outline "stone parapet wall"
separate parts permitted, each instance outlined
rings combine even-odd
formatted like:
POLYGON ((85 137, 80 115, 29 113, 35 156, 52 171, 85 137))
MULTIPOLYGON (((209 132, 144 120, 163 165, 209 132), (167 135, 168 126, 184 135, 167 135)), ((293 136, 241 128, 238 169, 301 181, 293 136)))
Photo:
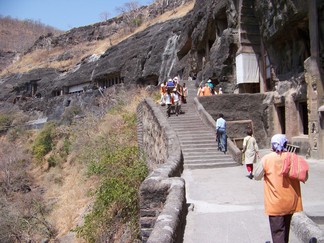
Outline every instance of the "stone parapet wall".
POLYGON ((140 188, 140 225, 142 242, 181 242, 182 235, 186 214, 185 181, 180 176, 183 169, 183 158, 178 138, 159 108, 151 99, 145 99, 138 107, 137 111, 138 123, 138 140, 139 146, 145 157, 150 171, 149 176, 145 179, 140 188))

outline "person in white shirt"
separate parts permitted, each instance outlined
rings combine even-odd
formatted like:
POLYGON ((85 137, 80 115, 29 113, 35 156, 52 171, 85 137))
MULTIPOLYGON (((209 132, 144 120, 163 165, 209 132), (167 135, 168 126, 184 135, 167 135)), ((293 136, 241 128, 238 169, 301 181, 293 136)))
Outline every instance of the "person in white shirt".
POLYGON ((216 137, 218 144, 218 150, 222 151, 225 154, 227 150, 227 144, 226 127, 226 120, 222 117, 224 117, 222 113, 221 114, 220 112, 219 117, 216 121, 216 137))
POLYGON ((165 98, 164 96, 165 103, 167 106, 167 115, 169 118, 171 113, 172 99, 171 94, 169 89, 168 88, 166 93, 165 94, 165 98))
POLYGON ((175 107, 175 112, 177 117, 180 111, 181 103, 181 101, 180 97, 179 92, 178 94, 176 87, 173 91, 173 94, 172 94, 175 107))

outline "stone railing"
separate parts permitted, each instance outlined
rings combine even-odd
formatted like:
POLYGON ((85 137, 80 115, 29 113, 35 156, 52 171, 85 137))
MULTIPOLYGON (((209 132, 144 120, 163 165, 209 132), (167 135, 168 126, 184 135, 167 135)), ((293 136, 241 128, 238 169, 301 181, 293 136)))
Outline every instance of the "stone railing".
POLYGON ((140 223, 142 242, 164 242, 164 243, 181 241, 182 237, 186 214, 185 182, 180 176, 183 169, 183 158, 178 138, 158 106, 150 99, 146 99, 137 107, 138 127, 138 140, 139 146, 145 157, 150 171, 149 176, 145 179, 140 188, 140 223))

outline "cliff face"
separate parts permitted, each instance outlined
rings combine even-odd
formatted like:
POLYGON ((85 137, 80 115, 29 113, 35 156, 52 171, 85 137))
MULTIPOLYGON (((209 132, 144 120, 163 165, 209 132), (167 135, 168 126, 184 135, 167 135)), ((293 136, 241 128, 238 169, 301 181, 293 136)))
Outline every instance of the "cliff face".
POLYGON ((270 61, 275 67, 277 75, 286 75, 293 72, 303 72, 303 63, 306 58, 310 56, 310 45, 308 19, 308 10, 307 1, 296 1, 274 2, 272 3, 268 1, 256 1, 256 12, 259 17, 260 29, 265 46, 269 54, 270 61))
MULTIPOLYGON (((303 64, 304 60, 310 56, 310 44, 308 24, 308 11, 305 1, 282 1, 248 0, 242 1, 228 0, 217 1, 201 0, 196 2, 193 9, 184 17, 171 19, 151 26, 135 34, 116 45, 112 46, 106 50, 104 54, 89 56, 80 61, 72 70, 57 70, 40 69, 25 74, 16 74, 2 78, 0 97, 2 101, 12 101, 18 95, 31 95, 30 90, 24 87, 32 82, 36 83, 37 91, 41 97, 50 98, 57 95, 71 93, 71 87, 84 84, 81 89, 94 89, 99 86, 106 87, 120 83, 132 85, 144 85, 151 84, 155 85, 172 76, 179 75, 184 79, 194 75, 200 81, 210 78, 226 92, 232 93, 238 91, 236 67, 236 56, 243 46, 252 45, 252 38, 259 38, 258 43, 262 42, 263 46, 253 47, 255 52, 261 55, 266 54, 272 67, 273 80, 290 80, 293 86, 298 86, 304 80, 300 76, 304 69, 303 64), (255 23, 246 24, 247 20, 242 18, 252 14, 255 23), (251 26, 258 31, 257 35, 248 33, 251 26)), ((105 22, 73 29, 61 36, 55 38, 50 35, 41 38, 30 51, 45 48, 53 48, 58 46, 71 45, 82 42, 91 42, 102 39, 109 41, 109 37, 120 27, 125 24, 120 16, 105 22)), ((166 11, 190 1, 176 1, 169 1, 170 6, 163 6, 144 9, 146 18, 151 18, 159 12, 166 11)), ((69 53, 59 56, 63 59, 69 59, 69 53)), ((282 87, 286 90, 287 85, 278 85, 278 91, 282 87)), ((275 84, 270 84, 268 89, 273 91, 275 84)))

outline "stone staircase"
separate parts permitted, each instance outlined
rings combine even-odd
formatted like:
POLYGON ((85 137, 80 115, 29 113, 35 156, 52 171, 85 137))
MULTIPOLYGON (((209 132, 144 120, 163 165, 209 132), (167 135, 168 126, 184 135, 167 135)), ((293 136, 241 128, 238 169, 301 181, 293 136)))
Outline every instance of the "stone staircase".
MULTIPOLYGON (((184 113, 177 116, 173 113, 168 119, 169 123, 177 134, 178 138, 179 138, 184 159, 184 169, 198 169, 222 167, 237 166, 238 164, 232 159, 230 155, 226 154, 217 150, 217 144, 215 138, 215 130, 212 129, 203 122, 198 113, 194 104, 194 98, 196 97, 197 89, 195 86, 194 81, 186 81, 186 85, 188 88, 189 93, 187 103, 182 105, 181 109, 184 113)), ((166 115, 166 107, 161 106, 162 112, 166 115)))

